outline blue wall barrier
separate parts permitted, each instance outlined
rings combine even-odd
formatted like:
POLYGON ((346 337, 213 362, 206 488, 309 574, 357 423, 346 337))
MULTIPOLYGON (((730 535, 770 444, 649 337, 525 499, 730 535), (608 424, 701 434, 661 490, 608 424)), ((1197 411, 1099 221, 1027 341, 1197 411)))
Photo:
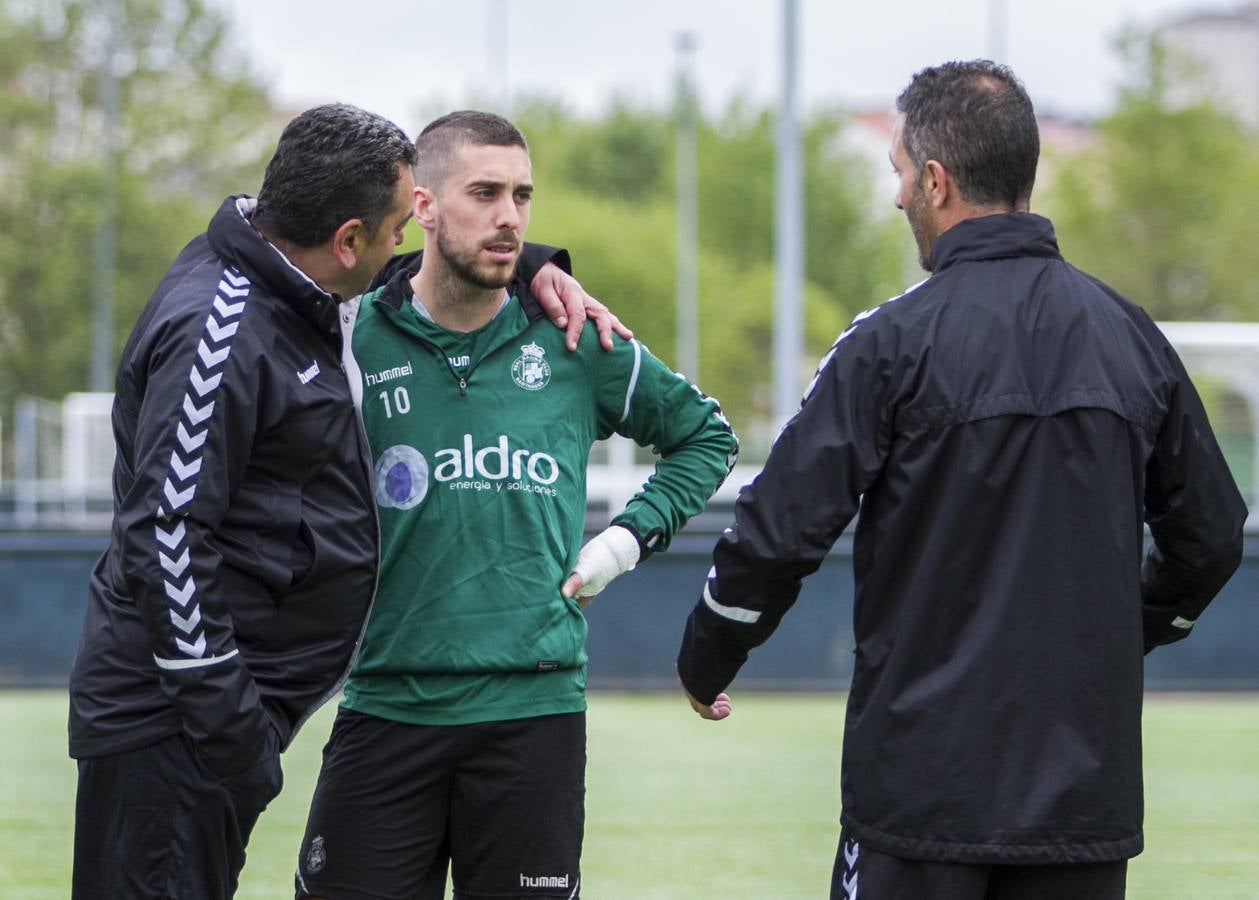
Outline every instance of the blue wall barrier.
MULTIPOLYGON (((103 534, 0 534, 0 685, 65 684, 77 644, 90 571, 109 539, 103 534)), ((681 534, 669 549, 613 583, 589 608, 589 685, 598 688, 672 688, 675 684, 674 663, 685 619, 699 596, 709 565, 714 536, 681 534)), ((847 689, 853 661, 851 540, 842 538, 819 571, 806 581, 799 599, 770 640, 754 652, 736 682, 740 689, 847 689)), ((1241 568, 1217 598, 1187 640, 1147 656, 1146 683, 1150 689, 1259 689, 1259 542, 1249 539, 1241 568)))

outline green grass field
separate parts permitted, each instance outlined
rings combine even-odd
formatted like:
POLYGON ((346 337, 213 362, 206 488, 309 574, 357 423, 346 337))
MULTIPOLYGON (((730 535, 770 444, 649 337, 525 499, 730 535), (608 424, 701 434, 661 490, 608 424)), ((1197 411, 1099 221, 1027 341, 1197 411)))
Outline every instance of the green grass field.
MULTIPOLYGON (((825 898, 837 833, 838 760, 843 698, 835 695, 736 694, 735 715, 723 723, 702 722, 677 695, 595 694, 590 697, 587 829, 583 868, 583 895, 592 900, 705 900, 825 898)), ((1134 900, 1259 900, 1259 698, 1254 695, 1150 695, 1146 707, 1146 850, 1130 867, 1128 896, 1134 900)), ((75 781, 74 764, 65 756, 65 698, 62 692, 0 692, 0 896, 8 900, 68 897, 75 781)), ((332 719, 329 707, 311 721, 285 757, 286 786, 255 830, 238 897, 271 899, 292 896, 292 871, 322 744, 332 719)))

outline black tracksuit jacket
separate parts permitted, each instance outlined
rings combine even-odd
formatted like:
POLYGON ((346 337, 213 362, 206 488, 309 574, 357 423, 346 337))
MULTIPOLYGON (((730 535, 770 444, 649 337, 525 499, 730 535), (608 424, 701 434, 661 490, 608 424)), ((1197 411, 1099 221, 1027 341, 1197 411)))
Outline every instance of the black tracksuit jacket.
MULTIPOLYGON (((223 774, 243 770, 269 751, 269 727, 286 747, 301 723, 340 687, 358 645, 375 589, 378 541, 369 452, 341 363, 339 298, 326 293, 284 259, 248 222, 251 200, 236 196, 225 201, 206 230, 180 253, 144 309, 121 355, 112 416, 117 451, 113 479, 115 513, 109 547, 93 570, 82 637, 70 680, 70 755, 84 759, 142 747, 182 731, 192 739, 213 769, 223 774)), ((533 309, 522 283, 556 251, 535 245, 527 249, 517 290, 533 309)), ((396 257, 389 269, 416 259, 396 257)))
POLYGON ((905 294, 858 317, 826 357, 798 412, 777 439, 763 472, 739 495, 734 526, 716 544, 713 571, 688 622, 678 663, 683 683, 704 703, 730 684, 750 649, 767 639, 854 514, 855 667, 847 709, 842 771, 843 824, 853 837, 878 851, 913 859, 985 863, 1061 863, 1121 860, 1142 849, 1141 715, 1143 652, 1182 637, 1239 563, 1246 510, 1192 385, 1170 344, 1142 310, 1061 259, 1049 220, 1025 213, 966 220, 941 235, 932 249, 932 276, 905 294), (1143 521, 1153 536, 1153 548, 1143 553, 1143 521))

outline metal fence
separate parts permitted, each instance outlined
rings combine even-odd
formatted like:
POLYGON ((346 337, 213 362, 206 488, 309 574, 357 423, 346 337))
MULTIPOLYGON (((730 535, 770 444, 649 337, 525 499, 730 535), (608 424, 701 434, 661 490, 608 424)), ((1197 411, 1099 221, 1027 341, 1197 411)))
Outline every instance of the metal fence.
MULTIPOLYGON (((103 530, 109 528, 114 447, 110 425, 111 393, 73 393, 58 401, 29 397, 18 398, 8 442, 0 419, 0 530, 103 530)), ((1253 508, 1259 497, 1259 323, 1165 323, 1161 326, 1177 349, 1199 389, 1235 477, 1253 508)), ((588 521, 594 525, 613 516, 652 473, 650 455, 621 437, 596 445, 588 472, 588 521)), ((739 488, 756 474, 762 460, 745 457, 691 530, 718 530, 725 525, 739 488)))

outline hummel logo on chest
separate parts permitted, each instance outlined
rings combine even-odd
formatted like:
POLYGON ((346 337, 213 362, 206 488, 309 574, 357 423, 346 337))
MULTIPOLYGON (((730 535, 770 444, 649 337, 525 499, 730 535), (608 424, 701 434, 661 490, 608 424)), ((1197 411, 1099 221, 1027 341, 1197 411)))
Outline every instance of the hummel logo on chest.
POLYGON ((304 371, 297 372, 298 378, 303 385, 308 383, 321 373, 317 361, 304 371))
POLYGON ((413 371, 411 361, 409 360, 403 365, 389 368, 373 373, 364 373, 365 382, 367 386, 373 386, 391 380, 403 377, 413 376, 413 371))

